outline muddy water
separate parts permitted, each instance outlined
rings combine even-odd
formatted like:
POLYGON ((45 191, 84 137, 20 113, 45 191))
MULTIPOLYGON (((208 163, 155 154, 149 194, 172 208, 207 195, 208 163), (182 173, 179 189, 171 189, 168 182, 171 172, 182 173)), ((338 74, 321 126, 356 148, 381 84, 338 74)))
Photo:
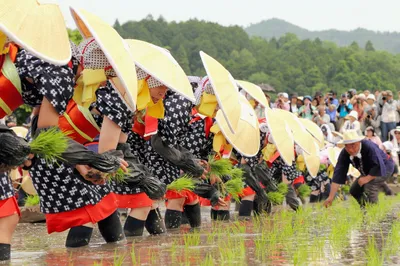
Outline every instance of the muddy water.
MULTIPOLYGON (((74 249, 65 249, 64 244, 67 232, 47 235, 45 224, 19 224, 13 239, 13 245, 11 265, 294 265, 367 265, 377 265, 372 260, 369 242, 373 235, 378 253, 382 252, 390 229, 393 223, 399 219, 397 213, 400 208, 400 203, 396 203, 395 207, 388 212, 382 220, 377 223, 366 225, 364 221, 358 225, 354 225, 343 240, 332 242, 329 236, 333 226, 336 222, 334 212, 327 215, 328 222, 321 226, 314 225, 313 221, 296 220, 296 224, 304 222, 304 227, 293 224, 295 231, 277 241, 272 241, 273 237, 269 237, 269 245, 259 246, 259 241, 264 236, 272 234, 273 224, 280 223, 277 219, 278 213, 269 218, 263 217, 264 224, 257 221, 233 221, 229 223, 211 223, 209 216, 209 209, 204 208, 202 212, 203 226, 199 232, 189 232, 189 226, 183 226, 180 230, 160 236, 146 236, 138 238, 130 238, 117 244, 105 244, 96 228, 89 247, 74 249)), ((400 247, 396 247, 398 251, 386 258, 384 264, 391 265, 400 264, 400 247)), ((311 209, 307 219, 312 220, 320 214, 311 209)), ((281 232, 277 231, 277 235, 286 233, 283 228, 281 232)), ((342 208, 347 208, 349 204, 345 203, 342 208)), ((294 214, 288 211, 289 216, 294 214)))

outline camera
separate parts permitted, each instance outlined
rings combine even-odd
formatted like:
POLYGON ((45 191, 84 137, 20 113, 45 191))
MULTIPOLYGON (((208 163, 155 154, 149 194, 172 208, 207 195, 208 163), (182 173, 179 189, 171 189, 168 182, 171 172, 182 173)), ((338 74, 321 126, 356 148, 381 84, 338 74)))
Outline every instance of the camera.
POLYGON ((371 119, 371 116, 369 115, 367 115, 367 119, 371 119))
POLYGON ((332 102, 334 99, 333 97, 330 97, 329 100, 330 101, 332 102))
POLYGON ((387 99, 387 97, 385 96, 381 98, 383 99, 381 100, 386 101, 387 99))
POLYGON ((344 104, 346 102, 343 100, 341 100, 341 104, 344 104))

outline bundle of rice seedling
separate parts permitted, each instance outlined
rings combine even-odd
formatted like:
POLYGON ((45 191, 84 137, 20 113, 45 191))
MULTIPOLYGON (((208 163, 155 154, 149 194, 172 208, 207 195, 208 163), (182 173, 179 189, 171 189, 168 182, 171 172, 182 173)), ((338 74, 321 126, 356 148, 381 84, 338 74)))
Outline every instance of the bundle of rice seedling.
POLYGON ((238 179, 242 180, 243 178, 244 173, 243 169, 239 168, 232 168, 229 175, 232 179, 238 179))
POLYGON ((279 183, 277 187, 278 188, 277 192, 283 195, 286 195, 288 192, 288 185, 283 183, 279 183))
POLYGON ((311 192, 312 192, 310 187, 308 185, 304 184, 302 184, 298 189, 298 193, 300 198, 305 198, 309 196, 310 196, 311 192))
POLYGON ((233 167, 229 159, 224 159, 215 160, 214 157, 210 156, 209 159, 208 164, 209 162, 210 170, 209 175, 215 175, 219 177, 225 176, 230 174, 233 167))
POLYGON ((267 195, 268 199, 271 203, 275 205, 278 205, 282 204, 285 198, 285 195, 284 195, 279 192, 268 192, 267 195))
POLYGON ((25 198, 25 202, 24 206, 27 207, 32 207, 38 205, 40 201, 38 195, 28 195, 26 199, 25 198))
POLYGON ((67 150, 68 146, 68 136, 67 138, 68 133, 60 131, 59 129, 54 127, 48 130, 42 132, 35 138, 33 140, 29 145, 31 149, 31 153, 36 154, 43 158, 48 162, 50 162, 55 159, 58 160, 62 160, 61 155, 67 150))
POLYGON ((123 168, 119 168, 116 173, 110 174, 107 175, 107 176, 109 179, 114 181, 118 183, 126 183, 127 176, 129 175, 129 168, 127 168, 127 172, 125 172, 121 169, 123 168))
POLYGON ((232 179, 228 181, 224 184, 226 193, 230 194, 234 200, 238 202, 240 201, 240 197, 239 196, 244 188, 244 186, 243 182, 241 178, 237 178, 233 179, 232 177, 232 179))
POLYGON ((189 176, 187 175, 185 175, 175 180, 167 186, 167 189, 170 190, 180 192, 184 190, 188 190, 193 191, 195 187, 195 180, 189 176))
POLYGON ((342 185, 341 190, 344 194, 349 194, 350 190, 350 186, 348 185, 342 185))

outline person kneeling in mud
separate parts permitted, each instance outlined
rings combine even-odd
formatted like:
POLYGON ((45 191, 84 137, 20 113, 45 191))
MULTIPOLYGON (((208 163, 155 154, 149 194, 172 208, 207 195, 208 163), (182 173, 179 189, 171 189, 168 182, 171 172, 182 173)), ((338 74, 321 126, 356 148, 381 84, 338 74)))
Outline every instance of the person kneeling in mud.
POLYGON ((361 175, 352 185, 349 193, 357 200, 361 207, 365 206, 366 202, 373 203, 377 203, 378 199, 378 193, 387 179, 391 176, 394 170, 394 161, 390 158, 375 144, 365 140, 363 136, 359 136, 355 130, 348 130, 343 135, 343 140, 339 143, 345 145, 345 148, 341 151, 333 176, 331 190, 328 199, 324 202, 324 206, 327 207, 331 206, 337 191, 340 185, 346 183, 346 175, 351 164, 358 170, 360 171, 361 175))

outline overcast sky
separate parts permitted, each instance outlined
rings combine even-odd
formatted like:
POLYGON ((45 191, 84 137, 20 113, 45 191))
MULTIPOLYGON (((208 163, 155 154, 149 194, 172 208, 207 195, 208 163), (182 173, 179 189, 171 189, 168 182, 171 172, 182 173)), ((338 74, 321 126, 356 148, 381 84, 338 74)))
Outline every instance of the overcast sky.
POLYGON ((76 28, 69 12, 68 6, 80 7, 92 12, 112 25, 117 17, 121 23, 131 20, 139 20, 151 13, 156 19, 160 14, 168 21, 180 21, 192 18, 216 22, 225 25, 237 25, 246 26, 269 18, 279 18, 310 30, 320 30, 329 29, 350 30, 360 27, 372 30, 387 31, 400 31, 400 0, 270 0, 144 0, 59 0, 63 12, 66 18, 68 27, 76 28))

